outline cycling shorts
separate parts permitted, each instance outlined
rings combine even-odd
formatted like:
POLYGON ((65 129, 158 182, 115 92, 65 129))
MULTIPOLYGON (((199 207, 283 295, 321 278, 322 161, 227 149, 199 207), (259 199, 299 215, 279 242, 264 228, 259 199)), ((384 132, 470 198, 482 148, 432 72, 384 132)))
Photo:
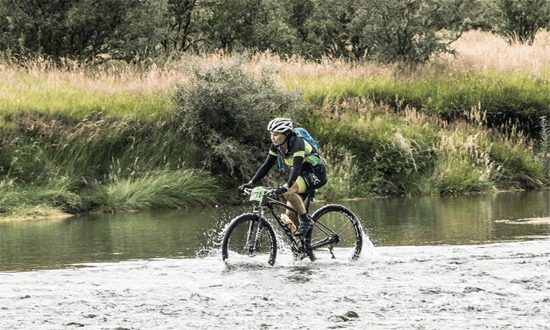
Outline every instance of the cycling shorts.
POLYGON ((303 194, 317 189, 323 186, 327 183, 328 179, 327 169, 325 164, 320 164, 313 167, 306 166, 310 168, 302 171, 300 175, 296 181, 298 183, 299 189, 298 193, 303 194))

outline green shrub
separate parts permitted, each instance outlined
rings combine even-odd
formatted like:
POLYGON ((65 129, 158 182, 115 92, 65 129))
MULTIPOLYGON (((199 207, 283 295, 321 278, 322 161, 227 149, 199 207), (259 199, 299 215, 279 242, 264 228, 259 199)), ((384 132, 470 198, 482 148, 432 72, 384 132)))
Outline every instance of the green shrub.
POLYGON ((438 188, 441 194, 452 194, 468 192, 476 192, 490 190, 494 185, 485 174, 483 169, 479 169, 473 166, 472 163, 466 160, 458 159, 450 159, 440 168, 438 188))
POLYGON ((240 57, 229 63, 223 63, 217 66, 205 67, 195 66, 191 68, 196 78, 189 83, 180 85, 175 94, 177 113, 184 136, 194 143, 205 168, 215 174, 231 175, 238 179, 249 178, 266 157, 269 144, 269 135, 266 130, 268 122, 274 117, 284 115, 295 119, 304 107, 302 95, 297 91, 290 93, 284 89, 279 89, 272 78, 273 71, 264 67, 259 77, 243 71, 244 57, 240 57))

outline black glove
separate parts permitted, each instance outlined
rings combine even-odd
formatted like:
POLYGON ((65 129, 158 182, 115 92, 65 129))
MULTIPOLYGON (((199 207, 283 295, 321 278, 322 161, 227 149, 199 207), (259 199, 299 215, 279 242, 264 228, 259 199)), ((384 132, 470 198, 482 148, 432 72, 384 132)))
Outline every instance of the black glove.
POLYGON ((244 192, 245 189, 249 189, 252 188, 252 184, 250 182, 245 184, 244 184, 240 186, 238 187, 240 188, 238 188, 240 192, 244 192))
POLYGON ((282 186, 277 188, 275 191, 276 194, 282 194, 288 191, 288 188, 286 184, 282 186))

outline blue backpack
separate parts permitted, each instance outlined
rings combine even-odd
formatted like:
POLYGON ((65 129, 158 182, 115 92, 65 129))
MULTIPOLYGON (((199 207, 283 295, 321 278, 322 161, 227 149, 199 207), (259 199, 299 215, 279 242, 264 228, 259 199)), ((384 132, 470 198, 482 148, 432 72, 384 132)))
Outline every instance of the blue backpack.
MULTIPOLYGON (((315 153, 319 154, 318 144, 317 143, 315 139, 303 128, 295 128, 294 130, 298 135, 304 139, 312 146, 315 153)), ((279 170, 280 172, 284 172, 285 170, 283 164, 279 158, 278 154, 277 158, 279 170)))
POLYGON ((313 148, 316 153, 319 153, 318 144, 304 128, 294 128, 295 132, 297 132, 299 136, 305 139, 313 148))

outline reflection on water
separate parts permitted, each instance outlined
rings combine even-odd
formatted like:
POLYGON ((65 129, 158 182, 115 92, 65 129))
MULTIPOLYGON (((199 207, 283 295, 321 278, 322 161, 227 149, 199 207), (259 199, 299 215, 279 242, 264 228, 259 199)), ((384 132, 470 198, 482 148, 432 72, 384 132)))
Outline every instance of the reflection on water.
POLYGON ((434 196, 407 198, 393 198, 349 203, 348 207, 352 208, 363 220, 363 225, 369 230, 369 234, 375 246, 458 244, 476 244, 527 239, 537 236, 550 234, 550 225, 548 218, 550 214, 549 191, 544 191, 470 195, 440 197, 434 196), (538 223, 527 223, 521 220, 528 218, 544 218, 538 223))
MULTIPOLYGON (((67 267, 72 264, 80 263, 137 259, 182 257, 191 258, 210 253, 218 253, 219 234, 230 220, 241 213, 250 211, 249 206, 193 209, 163 212, 145 212, 109 215, 89 215, 63 219, 49 219, 25 221, 0 222, 0 271, 24 270, 67 267)), ((549 190, 542 191, 438 197, 390 198, 342 202, 361 218, 363 226, 375 246, 461 244, 479 244, 504 241, 534 239, 538 237, 550 235, 549 190), (524 221, 532 218, 543 218, 538 221, 524 221)), ((324 205, 320 203, 313 208, 324 205)))

